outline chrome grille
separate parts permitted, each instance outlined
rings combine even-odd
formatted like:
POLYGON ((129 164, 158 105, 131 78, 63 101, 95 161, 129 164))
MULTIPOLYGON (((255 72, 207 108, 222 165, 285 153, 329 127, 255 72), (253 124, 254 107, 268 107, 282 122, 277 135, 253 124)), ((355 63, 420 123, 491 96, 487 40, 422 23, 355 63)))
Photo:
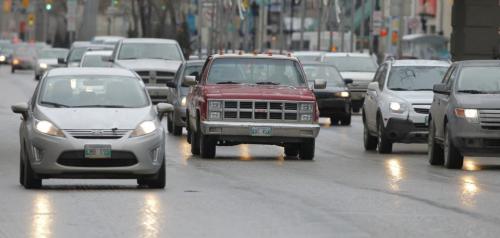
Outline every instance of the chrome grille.
POLYGON ((146 84, 165 84, 170 81, 174 80, 175 74, 174 72, 162 71, 157 71, 151 70, 153 71, 136 71, 136 72, 146 84))
POLYGON ((79 139, 119 139, 126 135, 130 130, 113 130, 108 129, 104 130, 64 130, 73 137, 79 139))
POLYGON ((481 127, 484 129, 493 130, 500 130, 500 109, 490 109, 486 110, 479 110, 479 115, 481 127))
MULTIPOLYGON (((300 102, 271 101, 251 100, 227 100, 222 102, 222 114, 224 120, 242 120, 246 121, 250 120, 261 121, 280 121, 295 122, 300 120, 300 114, 312 114, 312 112, 300 112, 299 107, 300 102)), ((303 121, 307 123, 311 121, 303 121)), ((311 102, 303 102, 306 103, 313 103, 311 102)))
POLYGON ((414 111, 417 113, 422 114, 429 114, 431 105, 425 104, 413 104, 412 106, 414 111))

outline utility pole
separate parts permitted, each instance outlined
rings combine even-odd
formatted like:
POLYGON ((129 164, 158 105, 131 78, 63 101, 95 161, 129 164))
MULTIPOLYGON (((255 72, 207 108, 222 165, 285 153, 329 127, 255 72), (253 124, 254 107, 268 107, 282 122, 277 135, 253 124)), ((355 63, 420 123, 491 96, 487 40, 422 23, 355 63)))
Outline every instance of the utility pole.
MULTIPOLYGON (((291 0, 290 7, 291 11, 290 26, 290 33, 291 31, 290 37, 291 41, 289 42, 293 42, 294 25, 294 10, 295 0, 291 0)), ((290 46, 289 48, 291 49, 292 47, 290 46)))
POLYGON ((360 41, 359 39, 360 45, 360 49, 361 51, 364 50, 365 46, 365 0, 361 0, 361 13, 360 30, 360 41))
POLYGON ((305 23, 306 7, 306 0, 301 0, 301 18, 300 25, 301 23, 300 30, 300 45, 299 49, 302 50, 304 49, 304 33, 305 23))
POLYGON ((355 25, 354 26, 355 19, 355 8, 356 0, 351 0, 351 24, 350 41, 350 52, 353 52, 354 50, 354 43, 355 25))
POLYGON ((373 17, 375 9, 376 0, 368 0, 370 4, 370 17, 369 36, 369 51, 371 55, 373 53, 374 43, 374 19, 373 17))
POLYGON ((333 1, 334 0, 330 0, 328 3, 329 5, 328 24, 327 24, 329 27, 329 47, 328 51, 332 51, 333 45, 333 36, 334 26, 333 21, 334 17, 335 9, 334 10, 335 5, 333 1))
POLYGON ((404 32, 404 24, 405 0, 399 0, 399 20, 398 39, 397 52, 398 58, 401 58, 403 54, 402 51, 402 40, 404 32))
POLYGON ((281 0, 280 2, 280 6, 279 23, 279 40, 280 44, 279 53, 282 54, 283 52, 284 46, 283 21, 283 16, 284 6, 285 0, 281 0))
POLYGON ((339 17, 338 16, 339 24, 339 28, 341 40, 341 52, 345 52, 345 29, 344 20, 345 14, 344 16, 344 11, 340 8, 338 0, 336 0, 335 4, 336 4, 337 13, 339 17))
POLYGON ((197 12, 198 14, 197 18, 198 44, 198 55, 201 60, 202 54, 202 19, 203 15, 202 10, 202 0, 198 0, 197 5, 197 12))
POLYGON ((321 49, 321 42, 322 18, 323 8, 322 4, 322 0, 318 0, 318 21, 317 38, 317 50, 320 51, 321 49))

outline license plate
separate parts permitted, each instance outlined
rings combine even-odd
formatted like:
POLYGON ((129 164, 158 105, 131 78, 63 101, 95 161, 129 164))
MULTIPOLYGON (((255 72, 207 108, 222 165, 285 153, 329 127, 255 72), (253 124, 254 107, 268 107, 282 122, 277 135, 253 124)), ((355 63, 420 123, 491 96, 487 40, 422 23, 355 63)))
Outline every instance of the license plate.
POLYGON ((250 130, 250 135, 253 136, 271 136, 272 134, 272 128, 270 127, 251 127, 250 130))
POLYGON ((111 145, 85 145, 84 148, 85 158, 92 159, 104 159, 111 158, 111 145))

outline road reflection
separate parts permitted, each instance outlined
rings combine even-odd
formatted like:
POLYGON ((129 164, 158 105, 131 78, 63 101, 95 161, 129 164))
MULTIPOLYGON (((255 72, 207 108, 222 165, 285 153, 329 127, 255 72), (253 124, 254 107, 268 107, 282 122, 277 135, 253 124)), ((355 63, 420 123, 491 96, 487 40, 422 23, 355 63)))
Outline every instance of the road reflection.
POLYGON ((184 165, 187 165, 187 161, 191 158, 192 154, 191 153, 191 147, 189 143, 185 140, 181 140, 180 145, 180 150, 182 157, 181 163, 184 165))
POLYGON ((32 223, 31 238, 47 238, 52 237, 52 230, 53 216, 52 205, 48 195, 44 194, 37 194, 33 202, 33 214, 32 223))
POLYGON ((390 159, 385 162, 386 164, 386 170, 389 177, 389 185, 392 191, 400 191, 400 183, 404 177, 403 174, 401 163, 399 159, 390 159))
POLYGON ((477 181, 475 177, 471 176, 463 176, 461 179, 461 202, 466 206, 471 207, 475 205, 476 201, 476 197, 480 190, 477 184, 477 181))
POLYGON ((470 160, 464 160, 463 167, 464 170, 471 171, 476 171, 480 170, 480 167, 474 162, 476 161, 470 160))
POLYGON ((157 195, 149 193, 144 196, 144 200, 142 205, 141 214, 141 223, 143 230, 141 237, 146 238, 155 238, 160 237, 161 226, 160 221, 161 221, 160 212, 160 208, 161 210, 159 199, 157 195))
POLYGON ((239 146, 240 148, 240 160, 244 161, 248 161, 252 160, 251 155, 250 157, 249 145, 247 144, 243 144, 239 146))

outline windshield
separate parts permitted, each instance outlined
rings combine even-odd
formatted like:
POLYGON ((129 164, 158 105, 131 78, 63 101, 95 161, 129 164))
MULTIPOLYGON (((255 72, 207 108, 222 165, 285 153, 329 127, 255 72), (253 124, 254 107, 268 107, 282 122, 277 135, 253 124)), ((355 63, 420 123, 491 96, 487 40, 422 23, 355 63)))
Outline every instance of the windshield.
POLYGON ((275 85, 298 86, 305 86, 305 81, 299 70, 300 66, 298 62, 292 60, 274 59, 250 58, 225 58, 221 59, 216 59, 211 66, 207 82, 210 84, 250 84, 275 85))
POLYGON ((82 58, 81 67, 111 67, 112 65, 113 64, 105 59, 106 58, 108 58, 110 56, 98 55, 86 55, 82 58))
POLYGON ((472 92, 483 93, 500 93, 500 67, 491 66, 489 67, 465 67, 461 70, 457 88, 458 91, 472 92))
POLYGON ((145 59, 143 58, 152 59, 177 60, 182 60, 182 56, 176 44, 166 43, 127 43, 122 45, 119 54, 118 59, 122 60, 133 59, 145 59))
POLYGON ((334 65, 340 72, 375 72, 377 69, 377 65, 371 57, 365 57, 345 56, 327 56, 323 59, 326 63, 334 65))
MULTIPOLYGON (((186 76, 195 76, 199 75, 199 74, 202 69, 203 65, 199 64, 201 65, 193 65, 187 66, 181 79, 186 76)), ((190 88, 189 86, 182 86, 181 89, 181 94, 182 96, 186 96, 189 92, 190 88)))
POLYGON ((70 53, 68 62, 80 62, 84 54, 87 50, 86 46, 81 48, 74 48, 70 53))
POLYGON ((66 50, 45 50, 40 52, 39 58, 50 59, 66 58, 67 56, 68 51, 66 50))
POLYGON ((432 91, 434 85, 440 83, 447 71, 448 67, 424 66, 393 66, 391 70, 387 84, 387 88, 391 90, 400 91, 432 91))
POLYGON ((327 81, 327 86, 334 87, 345 87, 345 83, 344 83, 340 74, 333 66, 321 65, 304 65, 303 67, 306 74, 308 80, 311 85, 311 83, 313 84, 315 79, 322 79, 327 81))
POLYGON ((145 107, 149 105, 149 101, 145 92, 138 79, 131 77, 109 76, 92 76, 86 75, 84 76, 68 76, 50 77, 46 79, 41 91, 39 99, 39 104, 49 107, 96 107, 119 108, 134 108, 145 107))

